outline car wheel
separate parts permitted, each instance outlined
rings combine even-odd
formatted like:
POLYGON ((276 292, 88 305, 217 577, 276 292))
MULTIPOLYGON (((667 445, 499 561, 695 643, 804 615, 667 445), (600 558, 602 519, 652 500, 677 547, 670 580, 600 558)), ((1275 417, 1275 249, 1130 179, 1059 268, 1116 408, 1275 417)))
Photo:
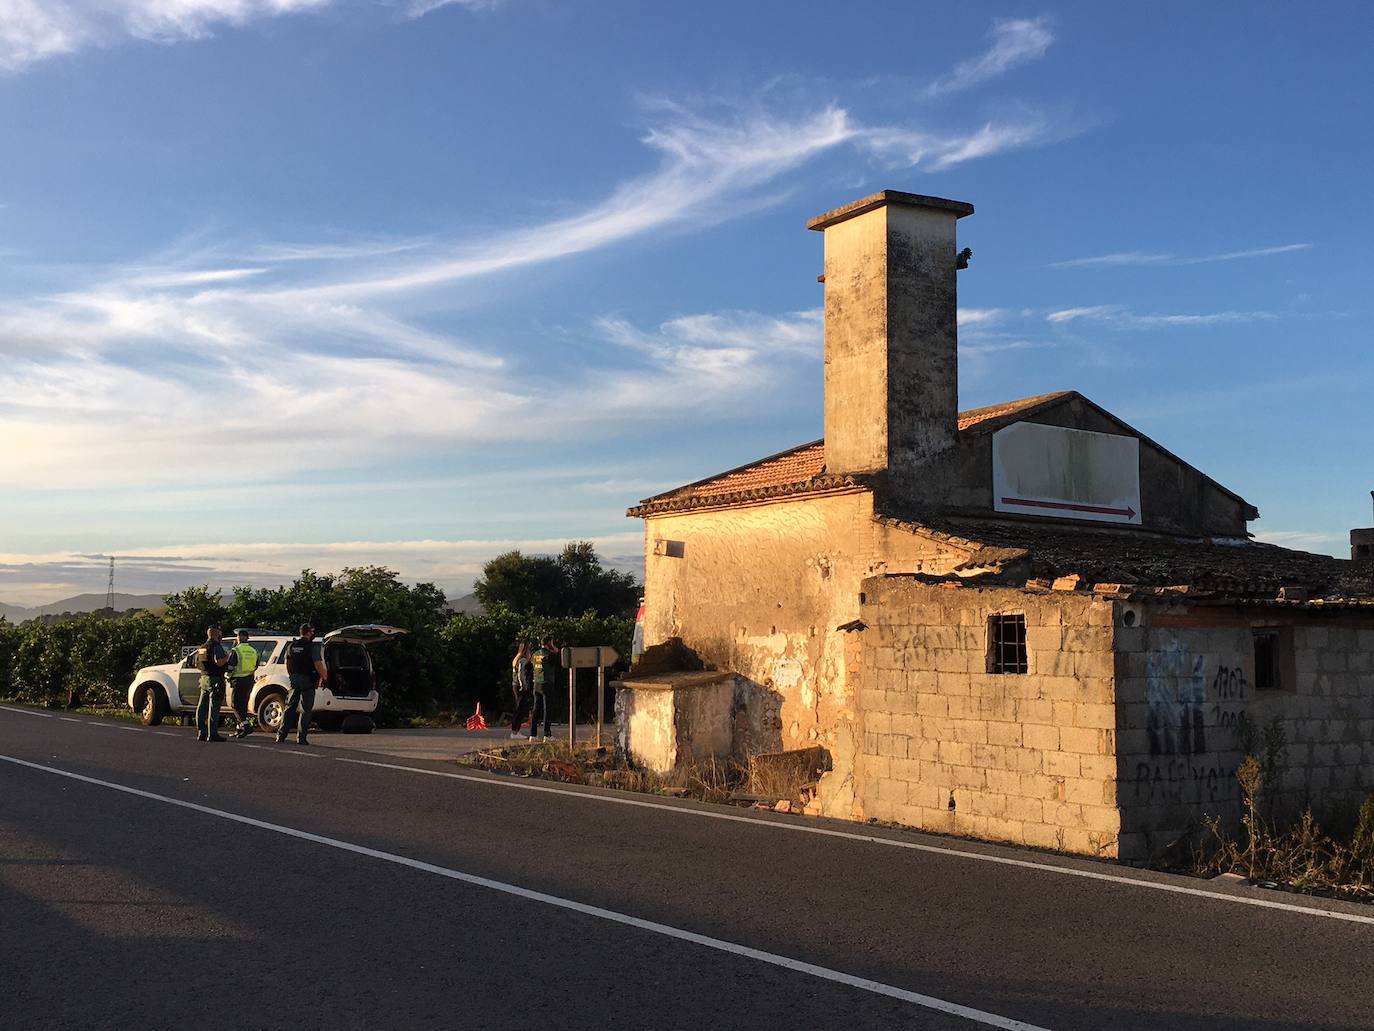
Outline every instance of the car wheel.
POLYGON ((142 688, 140 693, 137 697, 140 722, 145 726, 156 726, 161 724, 163 720, 169 713, 169 707, 164 692, 155 684, 146 684, 142 688))
POLYGON ((341 726, 342 732, 346 734, 370 734, 374 727, 374 722, 371 717, 365 714, 354 713, 344 717, 341 726))
POLYGON ((276 690, 265 692, 259 696, 255 714, 259 728, 275 732, 279 732, 285 712, 286 694, 276 690))

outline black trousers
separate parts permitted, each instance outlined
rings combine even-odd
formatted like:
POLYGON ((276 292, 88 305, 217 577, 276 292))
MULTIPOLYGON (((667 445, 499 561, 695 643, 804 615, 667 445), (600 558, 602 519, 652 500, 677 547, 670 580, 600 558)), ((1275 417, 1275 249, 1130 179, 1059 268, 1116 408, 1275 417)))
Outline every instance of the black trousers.
POLYGON ((516 735, 530 712, 534 694, 533 689, 527 687, 520 690, 517 696, 515 713, 512 719, 511 733, 516 735))
POLYGON ((253 677, 230 678, 231 705, 241 724, 248 716, 248 703, 253 681, 253 677))

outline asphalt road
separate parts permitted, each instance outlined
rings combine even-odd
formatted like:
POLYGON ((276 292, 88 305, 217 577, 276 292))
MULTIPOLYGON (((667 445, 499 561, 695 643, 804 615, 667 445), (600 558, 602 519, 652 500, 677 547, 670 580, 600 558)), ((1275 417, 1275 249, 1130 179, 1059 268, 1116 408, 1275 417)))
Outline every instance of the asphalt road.
POLYGON ((352 749, 271 744, 264 735, 219 745, 195 742, 193 732, 0 709, 0 1028, 91 1028, 647 1028, 1361 1028, 1374 1027, 1374 910, 926 836, 489 776, 438 762, 366 755, 352 749))

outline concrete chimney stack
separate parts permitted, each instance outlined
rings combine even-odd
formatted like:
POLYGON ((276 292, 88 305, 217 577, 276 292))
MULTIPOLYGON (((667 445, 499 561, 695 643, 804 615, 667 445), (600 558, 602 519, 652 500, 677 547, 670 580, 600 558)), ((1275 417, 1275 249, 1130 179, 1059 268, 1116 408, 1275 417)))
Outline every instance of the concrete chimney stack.
POLYGON ((883 191, 812 219, 807 228, 824 232, 825 461, 829 473, 902 473, 954 445, 957 438, 957 355, 956 222, 975 210, 969 203, 894 191, 883 191))
MULTIPOLYGON (((1351 559, 1358 561, 1374 561, 1374 527, 1359 529, 1350 530, 1351 559)), ((1371 500, 1374 501, 1374 490, 1371 490, 1371 500)))

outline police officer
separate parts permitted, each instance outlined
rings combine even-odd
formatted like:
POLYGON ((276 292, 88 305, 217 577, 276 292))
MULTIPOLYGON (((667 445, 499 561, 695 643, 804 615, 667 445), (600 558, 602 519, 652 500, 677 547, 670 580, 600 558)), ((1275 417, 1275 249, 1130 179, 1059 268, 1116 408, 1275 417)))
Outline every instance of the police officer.
POLYGON ((533 741, 539 736, 539 723, 543 722, 543 740, 549 740, 551 727, 551 716, 548 702, 557 686, 557 674, 560 667, 560 652, 551 636, 545 636, 532 656, 534 692, 528 740, 533 741))
POLYGON ((255 670, 258 664, 258 652, 249 642, 249 632, 241 629, 237 633, 237 643, 231 651, 231 674, 229 682, 232 707, 238 717, 238 728, 236 736, 245 737, 253 727, 249 720, 248 705, 255 670))
POLYGON ((220 626, 213 625, 207 629, 206 642, 196 651, 196 665, 201 673, 199 680, 200 692, 195 716, 198 740, 216 742, 225 741, 218 732, 225 685, 225 671, 229 661, 228 655, 221 643, 222 633, 220 626))
POLYGON ((297 744, 307 745, 307 734, 311 718, 316 687, 324 688, 327 678, 327 671, 324 663, 321 644, 314 640, 315 629, 309 623, 299 626, 299 636, 287 645, 286 662, 290 685, 290 690, 276 737, 277 743, 283 743, 289 731, 293 714, 297 723, 297 744))

